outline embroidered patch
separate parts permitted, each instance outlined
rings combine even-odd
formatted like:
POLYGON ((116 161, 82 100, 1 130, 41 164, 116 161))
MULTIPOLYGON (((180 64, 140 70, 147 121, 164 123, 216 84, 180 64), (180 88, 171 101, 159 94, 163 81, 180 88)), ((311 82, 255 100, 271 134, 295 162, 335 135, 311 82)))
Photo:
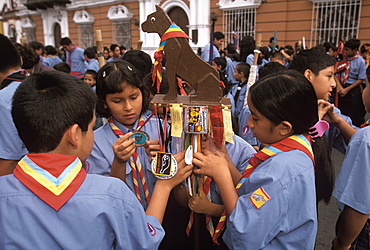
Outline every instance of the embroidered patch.
POLYGON ((270 197, 261 186, 260 188, 253 192, 250 197, 250 200, 254 206, 258 209, 260 209, 270 198, 270 197))
POLYGON ((156 234, 156 230, 151 224, 147 223, 147 224, 149 231, 149 232, 153 238, 156 234))

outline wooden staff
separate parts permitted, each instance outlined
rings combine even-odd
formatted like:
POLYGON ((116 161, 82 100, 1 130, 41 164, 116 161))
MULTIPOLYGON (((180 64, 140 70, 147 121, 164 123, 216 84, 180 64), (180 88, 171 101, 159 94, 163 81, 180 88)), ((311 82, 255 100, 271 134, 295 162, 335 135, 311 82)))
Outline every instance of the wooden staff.
POLYGON ((99 66, 102 67, 105 63, 104 56, 103 51, 104 53, 104 48, 102 38, 101 30, 96 30, 95 33, 95 37, 97 50, 98 56, 99 66))
POLYGON ((245 98, 244 102, 244 106, 247 105, 247 97, 249 88, 255 83, 257 74, 257 64, 260 51, 259 49, 262 43, 262 35, 260 34, 257 35, 255 50, 254 51, 254 56, 253 65, 251 66, 247 85, 245 98))
POLYGON ((142 48, 143 41, 139 40, 138 39, 137 46, 137 50, 141 50, 142 48))

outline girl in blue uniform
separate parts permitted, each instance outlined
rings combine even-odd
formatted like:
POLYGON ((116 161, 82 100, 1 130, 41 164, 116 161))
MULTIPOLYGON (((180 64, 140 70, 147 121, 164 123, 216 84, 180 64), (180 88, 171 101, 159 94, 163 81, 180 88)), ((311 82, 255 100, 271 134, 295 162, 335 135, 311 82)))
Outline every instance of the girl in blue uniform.
POLYGON ((104 65, 97 74, 96 93, 98 97, 97 112, 110 120, 94 132, 94 146, 91 154, 88 160, 91 166, 90 173, 117 177, 123 180, 136 195, 145 209, 148 205, 155 182, 156 178, 151 171, 150 161, 152 157, 159 148, 158 136, 159 126, 159 121, 148 112, 149 104, 149 93, 146 87, 143 83, 140 74, 134 66, 127 61, 119 60, 104 65), (135 139, 131 138, 133 130, 139 130, 145 132, 149 137, 144 146, 136 147, 134 143, 135 139))
MULTIPOLYGON (((252 157, 237 186, 233 184, 231 175, 223 156, 220 152, 212 153, 208 151, 201 153, 195 153, 193 163, 200 167, 195 173, 211 176, 217 183, 225 207, 225 211, 228 216, 226 229, 223 238, 230 249, 314 249, 317 226, 315 186, 314 174, 315 170, 315 162, 311 145, 312 141, 308 132, 313 129, 317 132, 318 117, 315 91, 309 81, 299 73, 288 70, 259 80, 256 84, 251 87, 248 97, 248 102, 251 114, 248 120, 248 125, 259 141, 268 145, 252 157)), ((315 147, 315 157, 321 157, 322 165, 328 162, 327 155, 319 147, 315 147)), ((320 144, 323 138, 316 137, 314 144, 320 144)))

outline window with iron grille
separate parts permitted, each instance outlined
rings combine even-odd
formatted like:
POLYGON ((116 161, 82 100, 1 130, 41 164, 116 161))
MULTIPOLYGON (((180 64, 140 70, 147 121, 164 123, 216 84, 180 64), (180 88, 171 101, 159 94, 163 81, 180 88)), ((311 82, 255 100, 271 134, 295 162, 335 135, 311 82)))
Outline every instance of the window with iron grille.
POLYGON ((223 12, 223 32, 225 36, 225 44, 232 43, 237 45, 239 40, 244 36, 249 35, 253 37, 255 36, 256 14, 256 8, 245 8, 243 9, 227 10, 223 12))
POLYGON ((94 45, 93 31, 92 24, 79 24, 79 33, 78 35, 79 39, 79 43, 83 49, 84 48, 90 47, 94 45))
POLYGON ((313 5, 312 18, 311 41, 311 47, 326 42, 330 42, 337 45, 342 38, 346 41, 352 38, 357 38, 358 36, 361 5, 361 0, 322 1, 315 0, 313 5))
POLYGON ((24 30, 26 39, 28 40, 26 41, 36 41, 35 30, 35 28, 26 28, 24 30))
POLYGON ((128 20, 126 21, 113 21, 113 31, 112 38, 113 36, 113 41, 119 45, 123 45, 127 47, 125 48, 130 48, 131 46, 131 40, 130 21, 128 20))

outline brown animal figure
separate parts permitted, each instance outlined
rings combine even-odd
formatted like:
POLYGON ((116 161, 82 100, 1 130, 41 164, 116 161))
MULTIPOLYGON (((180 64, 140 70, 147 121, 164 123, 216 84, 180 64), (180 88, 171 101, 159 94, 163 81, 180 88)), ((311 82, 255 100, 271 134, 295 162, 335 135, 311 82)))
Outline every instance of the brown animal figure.
MULTIPOLYGON (((211 103, 220 102, 223 95, 222 90, 220 86, 219 73, 207 63, 196 55, 190 46, 186 38, 179 37, 168 39, 164 49, 164 53, 166 60, 166 69, 169 86, 168 94, 164 98, 165 101, 176 101, 177 93, 177 85, 176 74, 192 85, 196 91, 196 96, 191 96, 191 101, 195 101, 205 103, 211 103)), ((171 24, 172 22, 170 18, 160 6, 156 5, 156 11, 148 16, 146 21, 142 23, 141 27, 144 32, 153 33, 158 33, 161 38, 171 24)))

